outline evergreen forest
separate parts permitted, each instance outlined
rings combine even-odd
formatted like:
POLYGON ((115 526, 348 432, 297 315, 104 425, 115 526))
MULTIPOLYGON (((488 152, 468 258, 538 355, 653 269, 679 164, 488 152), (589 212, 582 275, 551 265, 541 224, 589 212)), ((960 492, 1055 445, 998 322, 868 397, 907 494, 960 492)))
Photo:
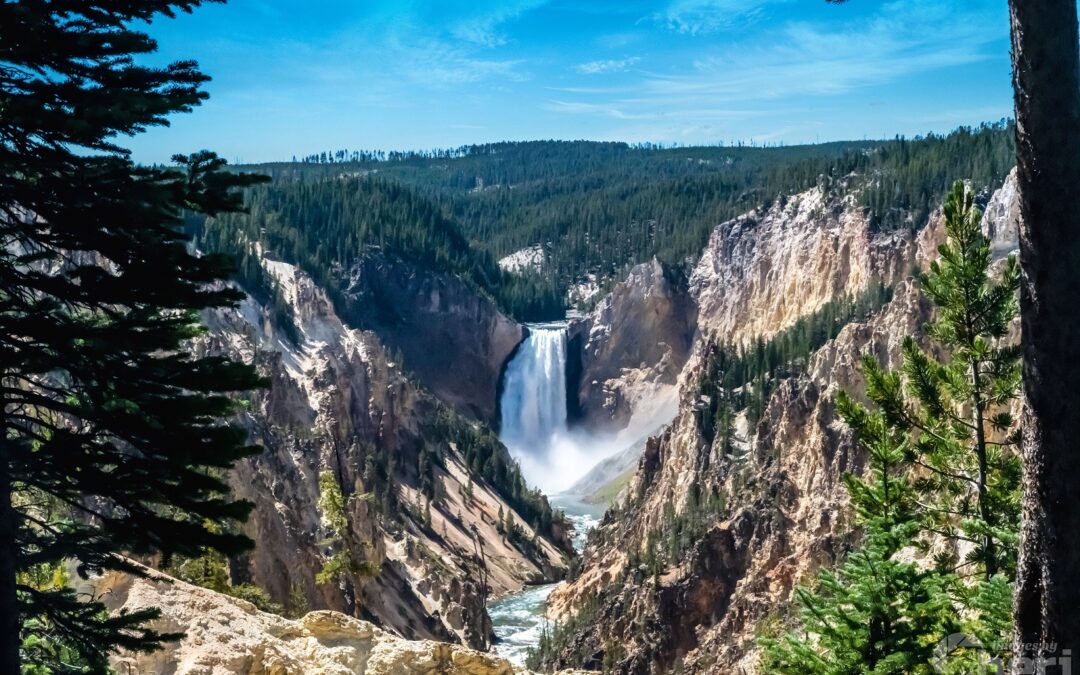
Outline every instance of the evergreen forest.
POLYGON ((242 167, 272 176, 272 183, 248 190, 248 212, 195 223, 203 246, 238 256, 242 276, 253 289, 265 286, 250 255, 256 242, 284 259, 301 265, 328 289, 340 288, 357 257, 378 251, 466 279, 518 320, 559 319, 567 310, 569 288, 590 278, 601 288, 621 278, 631 266, 654 257, 686 273, 716 225, 787 195, 819 185, 832 199, 849 196, 867 210, 876 229, 918 228, 944 199, 955 176, 967 176, 982 195, 999 186, 1014 163, 1013 125, 1002 122, 915 138, 784 147, 664 147, 615 143, 547 141, 493 144, 422 153, 389 153, 340 150, 309 155, 302 161, 242 167), (520 249, 540 245, 545 262, 537 269, 504 273, 495 261, 520 249))

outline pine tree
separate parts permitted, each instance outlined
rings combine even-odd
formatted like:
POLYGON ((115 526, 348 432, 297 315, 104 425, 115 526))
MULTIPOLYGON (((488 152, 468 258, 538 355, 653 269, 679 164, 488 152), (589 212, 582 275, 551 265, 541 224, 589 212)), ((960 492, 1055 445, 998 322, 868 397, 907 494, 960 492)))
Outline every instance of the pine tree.
POLYGON ((937 317, 929 327, 929 334, 950 356, 940 362, 909 338, 903 343, 904 377, 874 390, 871 397, 896 427, 911 429, 918 437, 913 460, 926 473, 918 482, 931 532, 971 548, 965 560, 954 563, 963 575, 979 574, 986 580, 1001 572, 1011 578, 1016 570, 1020 480, 1019 435, 1007 406, 1017 398, 1021 380, 1019 346, 1002 343, 1017 314, 1018 266, 1014 256, 1006 260, 999 280, 992 282, 989 273, 992 260, 989 242, 981 232, 980 215, 971 192, 957 182, 945 206, 947 242, 939 248, 940 258, 922 278, 922 287, 938 308, 937 317))
POLYGON ((322 471, 319 477, 320 495, 318 505, 326 537, 320 544, 330 552, 315 578, 317 584, 338 583, 352 602, 355 611, 359 613, 359 597, 356 589, 367 579, 378 575, 382 568, 371 559, 371 543, 359 539, 350 519, 348 509, 351 499, 346 499, 334 471, 322 471))
POLYGON ((858 433, 860 443, 869 455, 868 477, 861 479, 851 475, 844 476, 859 526, 864 530, 862 545, 835 571, 823 570, 815 589, 799 588, 795 593, 802 607, 800 631, 776 640, 764 640, 768 672, 801 675, 911 674, 930 662, 938 639, 957 630, 947 589, 951 579, 915 563, 897 559, 897 552, 915 545, 921 526, 915 489, 906 475, 909 435, 890 426, 881 411, 870 412, 842 393, 837 402, 842 416, 858 433))
MULTIPOLYGON (((939 248, 940 257, 921 278, 924 290, 937 306, 937 317, 927 332, 949 356, 941 362, 910 338, 903 341, 903 372, 887 372, 868 356, 862 362, 873 413, 842 393, 837 408, 870 454, 870 480, 846 479, 864 536, 863 545, 835 572, 823 571, 817 592, 798 590, 806 635, 791 635, 768 644, 768 653, 779 672, 835 673, 860 672, 917 672, 928 667, 935 642, 959 629, 985 643, 1000 644, 1008 632, 1012 574, 1016 568, 1020 470, 1014 421, 1006 408, 1016 398, 1020 382, 1018 348, 1002 344, 1017 313, 1018 270, 1015 259, 1007 259, 998 281, 990 281, 991 254, 971 192, 956 182, 945 206, 947 242, 939 248), (969 550, 963 561, 951 553, 938 553, 928 566, 897 560, 901 549, 927 552, 944 540, 955 550, 969 550)), ((949 659, 948 672, 975 672, 978 655, 962 651, 949 659)))
POLYGON ((154 648, 165 637, 143 627, 154 611, 108 617, 98 602, 84 602, 65 583, 40 583, 42 572, 72 561, 80 577, 108 570, 139 571, 122 556, 158 553, 196 557, 209 547, 228 554, 247 549, 249 540, 217 526, 246 516, 250 505, 229 501, 220 473, 258 449, 245 445, 245 432, 221 421, 235 410, 228 393, 261 385, 252 369, 221 358, 194 358, 184 348, 200 331, 198 311, 236 303, 240 294, 220 284, 231 267, 223 257, 192 255, 182 226, 184 213, 215 214, 241 208, 233 189, 254 180, 221 171, 224 163, 209 153, 175 157, 181 169, 137 167, 114 139, 166 123, 166 115, 188 111, 206 96, 199 87, 206 79, 190 61, 159 68, 136 64, 133 57, 154 51, 154 42, 131 26, 199 6, 198 0, 49 3, 28 0, 0 3, 0 240, 0 394, 4 427, 0 450, 0 672, 73 672, 69 655, 77 653, 88 671, 102 672, 110 650, 154 648))

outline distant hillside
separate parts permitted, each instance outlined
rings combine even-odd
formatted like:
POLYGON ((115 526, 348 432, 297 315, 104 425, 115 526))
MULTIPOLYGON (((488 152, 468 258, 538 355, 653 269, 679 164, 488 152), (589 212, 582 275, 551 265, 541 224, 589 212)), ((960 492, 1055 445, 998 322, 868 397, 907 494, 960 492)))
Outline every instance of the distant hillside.
POLYGON ((248 213, 226 215, 197 224, 199 245, 209 250, 228 252, 237 256, 241 282, 262 300, 269 300, 274 291, 258 264, 255 246, 304 269, 339 303, 351 269, 363 255, 376 250, 433 271, 459 276, 484 294, 491 296, 505 311, 521 320, 540 320, 563 316, 562 291, 550 280, 538 274, 510 274, 502 271, 489 251, 471 245, 458 226, 439 206, 407 187, 372 175, 329 177, 304 175, 295 180, 281 180, 249 190, 246 199, 248 213))
POLYGON ((847 142, 785 147, 709 147, 663 148, 615 143, 543 141, 483 145, 423 153, 372 153, 343 150, 309 156, 306 160, 240 168, 271 174, 276 183, 253 194, 253 220, 265 218, 261 201, 288 205, 286 224, 324 248, 322 260, 337 261, 336 252, 349 253, 362 244, 391 245, 472 278, 519 318, 539 318, 561 312, 556 299, 589 274, 601 282, 621 277, 630 266, 656 256, 666 263, 684 266, 702 250, 712 226, 781 197, 819 184, 829 189, 853 180, 854 193, 879 230, 921 226, 956 175, 969 176, 978 188, 997 188, 1013 164, 1013 127, 1005 122, 909 140, 847 142), (538 243, 546 248, 546 269, 523 280, 519 275, 500 275, 494 260, 538 243), (372 196, 378 219, 366 211, 365 195, 372 196))

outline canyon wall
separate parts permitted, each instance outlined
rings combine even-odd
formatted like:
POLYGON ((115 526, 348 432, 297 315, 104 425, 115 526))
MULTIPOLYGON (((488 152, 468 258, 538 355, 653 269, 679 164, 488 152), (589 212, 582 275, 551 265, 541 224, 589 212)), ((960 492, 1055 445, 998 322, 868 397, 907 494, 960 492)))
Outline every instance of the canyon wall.
MULTIPOLYGON (((619 673, 757 673, 755 638, 783 617, 795 586, 838 560, 851 546, 847 495, 840 478, 844 472, 860 473, 866 460, 837 416, 834 401, 840 389, 859 394, 864 386, 857 362, 867 351, 889 368, 898 366, 902 338, 921 333, 933 310, 908 271, 933 259, 944 236, 940 212, 919 232, 875 233, 852 199, 842 196, 825 199, 820 190, 812 190, 717 227, 689 283, 698 306, 698 333, 720 343, 744 343, 776 333, 829 302, 859 293, 879 282, 893 287, 892 299, 866 319, 852 322, 813 354, 800 374, 779 381, 769 395, 759 422, 752 426, 739 414, 733 450, 726 451, 703 431, 701 417, 704 402, 698 388, 711 341, 699 341, 680 379, 680 409, 669 428, 648 442, 629 487, 590 537, 579 572, 551 596, 549 614, 570 627, 547 665, 607 666, 619 673), (656 559, 655 544, 673 536, 684 532, 683 550, 676 559, 656 559)), ((988 203, 983 226, 999 256, 1015 248, 1015 190, 1012 176, 988 203)))
POLYGON ((657 259, 633 267, 625 280, 617 284, 589 315, 571 322, 568 333, 568 348, 571 391, 568 398, 573 406, 571 421, 591 431, 613 431, 625 428, 636 411, 647 416, 646 409, 674 395, 674 385, 689 355, 695 332, 696 307, 686 288, 685 280, 681 281, 657 259))
MULTIPOLYGON (((510 459, 504 448, 471 421, 456 415, 403 371, 377 333, 349 328, 338 316, 327 295, 297 268, 281 262, 263 261, 279 287, 298 338, 295 343, 279 323, 284 319, 248 298, 238 308, 213 311, 205 317, 209 332, 198 341, 197 349, 255 363, 272 387, 251 394, 241 419, 263 452, 240 463, 229 478, 235 496, 256 505, 243 531, 257 543, 254 552, 233 562, 233 581, 256 583, 282 604, 299 592, 310 609, 333 609, 370 619, 407 638, 431 638, 485 649, 492 634, 484 603, 488 597, 519 589, 526 582, 557 580, 565 572, 570 548, 568 533, 559 521, 536 532, 534 519, 516 512, 509 486, 489 483, 472 467, 445 427, 452 423, 486 439, 489 455, 508 467, 510 459), (325 514, 320 511, 320 474, 330 472, 348 503, 350 558, 378 568, 374 576, 355 574, 334 583, 316 583, 315 577, 331 554, 325 514), (508 537, 502 524, 512 517, 521 535, 508 537)), ((441 287, 423 295, 424 311, 482 312, 483 300, 449 302, 441 287)), ((513 348, 516 327, 488 317, 492 337, 513 348)), ((476 336, 475 327, 456 341, 476 336)), ((448 320, 440 330, 447 331, 455 324, 448 320)))
POLYGON ((857 294, 878 282, 891 285, 910 271, 915 236, 908 230, 880 233, 872 231, 867 213, 850 195, 834 194, 820 187, 775 201, 770 207, 756 210, 716 227, 692 274, 689 289, 698 307, 698 328, 703 334, 714 335, 732 343, 744 343, 760 336, 769 337, 832 301, 857 294))
POLYGON ((383 254, 369 252, 351 268, 344 290, 346 320, 351 325, 373 330, 392 353, 399 353, 405 365, 435 396, 458 411, 496 428, 498 423, 497 401, 500 377, 509 357, 524 338, 524 328, 499 312, 494 303, 459 277, 437 273, 383 254))

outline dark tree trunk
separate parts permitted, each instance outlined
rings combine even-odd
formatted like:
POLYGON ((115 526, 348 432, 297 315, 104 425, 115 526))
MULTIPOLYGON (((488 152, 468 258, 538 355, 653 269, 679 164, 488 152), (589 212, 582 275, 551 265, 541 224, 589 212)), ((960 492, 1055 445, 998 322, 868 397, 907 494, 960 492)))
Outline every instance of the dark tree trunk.
MULTIPOLYGON (((1020 225, 1021 309, 1026 407, 1023 419, 1023 516, 1016 592, 1014 645, 1019 653, 1039 657, 1023 645, 1056 645, 1056 649, 1036 649, 1049 658, 1067 648, 1080 653, 1080 89, 1080 60, 1076 0, 1010 0, 1021 221, 1020 225)), ((1014 659, 1014 672, 1019 672, 1021 659, 1014 659)))
POLYGON ((6 450, 0 442, 0 673, 20 673, 20 626, 17 609, 16 580, 17 565, 16 560, 16 515, 12 503, 12 488, 8 466, 6 450))

